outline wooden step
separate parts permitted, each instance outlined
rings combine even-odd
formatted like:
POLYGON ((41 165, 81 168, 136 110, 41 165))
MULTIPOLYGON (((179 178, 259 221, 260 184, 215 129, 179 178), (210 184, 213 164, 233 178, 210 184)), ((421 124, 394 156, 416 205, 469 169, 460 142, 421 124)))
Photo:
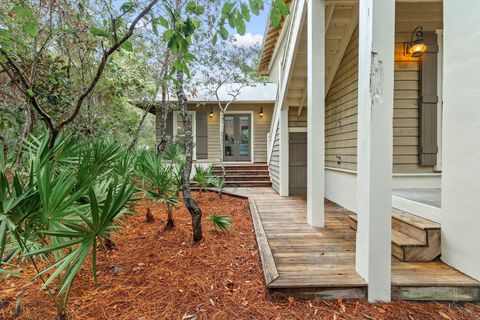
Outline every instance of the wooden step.
POLYGON ((233 181, 231 182, 225 182, 225 187, 271 187, 271 181, 233 181))
MULTIPOLYGON (((440 225, 436 223, 393 208, 392 213, 392 255, 402 261, 431 261, 438 257, 441 253, 440 238, 440 225)), ((351 228, 357 229, 357 215, 349 215, 351 228)))
POLYGON ((268 175, 242 175, 236 176, 230 175, 226 175, 225 180, 225 182, 244 181, 270 181, 270 176, 268 175))
MULTIPOLYGON (((226 176, 240 176, 245 175, 249 176, 260 175, 268 175, 270 171, 266 170, 226 170, 226 176)), ((223 174, 222 173, 221 169, 214 169, 213 174, 217 176, 221 176, 223 174)))
MULTIPOLYGON (((224 166, 227 171, 230 170, 268 170, 268 166, 265 164, 226 164, 224 166)), ((221 168, 219 165, 215 165, 214 168, 214 170, 221 170, 221 168)))

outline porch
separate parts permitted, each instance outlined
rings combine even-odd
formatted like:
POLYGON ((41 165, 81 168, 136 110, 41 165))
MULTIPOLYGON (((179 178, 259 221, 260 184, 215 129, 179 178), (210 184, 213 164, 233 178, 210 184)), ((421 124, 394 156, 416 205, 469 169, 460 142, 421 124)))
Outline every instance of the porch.
MULTIPOLYGON (((350 227, 349 218, 351 212, 330 201, 325 200, 325 228, 311 227, 307 222, 307 203, 305 197, 280 197, 272 188, 227 188, 226 192, 249 197, 267 287, 275 294, 290 296, 309 297, 313 296, 324 299, 332 299, 345 298, 362 299, 367 297, 367 284, 363 278, 358 275, 355 268, 356 232, 350 227)), ((421 300, 480 301, 480 283, 437 259, 430 262, 403 262, 396 258, 392 258, 391 280, 392 292, 392 299, 421 300)))

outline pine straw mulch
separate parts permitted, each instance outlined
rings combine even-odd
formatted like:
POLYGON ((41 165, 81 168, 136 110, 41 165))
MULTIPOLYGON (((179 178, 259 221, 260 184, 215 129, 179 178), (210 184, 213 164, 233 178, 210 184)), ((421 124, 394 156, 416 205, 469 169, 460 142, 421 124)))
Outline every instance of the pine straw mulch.
MULTIPOLYGON (((305 301, 289 297, 279 300, 272 300, 268 295, 264 286, 260 260, 247 200, 229 196, 219 199, 218 195, 212 193, 194 194, 205 214, 216 213, 232 214, 234 224, 231 230, 225 233, 215 232, 209 222, 204 220, 204 241, 196 245, 191 244, 191 225, 187 210, 182 206, 175 212, 176 226, 174 230, 164 231, 163 226, 166 215, 162 206, 156 205, 152 211, 157 221, 150 223, 145 222, 146 202, 140 200, 136 215, 126 218, 121 233, 115 236, 116 249, 110 252, 103 251, 99 252, 99 286, 95 288, 91 276, 86 267, 75 281, 68 311, 72 319, 118 319, 123 320, 174 319, 380 319, 430 320, 435 319, 480 319, 480 308, 472 304, 454 304, 399 302, 372 305, 362 301, 305 301)), ((4 277, 0 282, 0 319, 11 319, 17 294, 22 286, 26 285, 22 314, 17 319, 54 319, 55 308, 44 291, 39 290, 40 284, 28 282, 34 271, 25 265, 22 278, 4 277)))

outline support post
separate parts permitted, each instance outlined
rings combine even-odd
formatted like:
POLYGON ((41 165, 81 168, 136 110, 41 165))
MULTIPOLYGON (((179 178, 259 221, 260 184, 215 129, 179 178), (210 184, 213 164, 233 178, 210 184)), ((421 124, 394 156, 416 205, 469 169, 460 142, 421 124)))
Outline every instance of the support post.
POLYGON ((323 227, 325 223, 324 218, 324 182, 325 178, 324 159, 324 136, 325 132, 324 128, 325 118, 325 0, 308 0, 308 15, 307 55, 307 115, 308 113, 307 128, 307 221, 309 225, 316 227, 323 227))
POLYGON ((280 126, 280 162, 279 164, 280 168, 279 172, 280 176, 280 188, 279 192, 280 196, 289 196, 289 140, 288 121, 288 117, 289 107, 287 106, 282 110, 280 110, 279 126, 280 126))
POLYGON ((359 17, 359 59, 358 82, 358 125, 357 170, 358 224, 356 244, 356 270, 368 283, 368 302, 390 301, 391 297, 391 208, 393 129, 393 94, 394 72, 394 42, 395 0, 360 0, 359 17))

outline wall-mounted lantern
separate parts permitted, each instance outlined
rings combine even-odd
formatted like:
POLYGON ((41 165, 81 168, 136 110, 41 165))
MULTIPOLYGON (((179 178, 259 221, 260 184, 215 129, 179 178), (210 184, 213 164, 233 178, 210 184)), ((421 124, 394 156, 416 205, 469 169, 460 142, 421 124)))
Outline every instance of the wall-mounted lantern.
POLYGON ((422 26, 418 26, 412 31, 410 42, 406 42, 404 45, 404 55, 414 57, 419 57, 423 55, 427 48, 423 35, 423 28, 422 26))
POLYGON ((214 114, 213 113, 213 108, 211 107, 209 115, 210 118, 213 118, 214 114))
POLYGON ((263 108, 262 106, 259 114, 260 117, 262 117, 264 116, 263 108))

